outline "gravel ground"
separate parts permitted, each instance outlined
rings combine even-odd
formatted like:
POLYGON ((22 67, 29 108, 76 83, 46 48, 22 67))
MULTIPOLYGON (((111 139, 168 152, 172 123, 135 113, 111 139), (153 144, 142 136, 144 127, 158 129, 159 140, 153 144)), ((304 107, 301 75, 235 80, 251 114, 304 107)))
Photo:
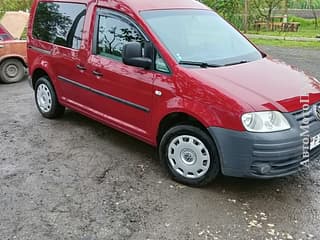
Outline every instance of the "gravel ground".
MULTIPOLYGON (((221 177, 211 185, 201 189, 190 188, 172 182, 158 162, 153 148, 128 136, 100 124, 68 110, 62 119, 51 121, 42 118, 34 106, 33 94, 26 81, 12 85, 0 85, 0 190, 0 239, 57 240, 120 240, 124 239, 137 240, 148 239, 153 240, 200 239, 207 240, 232 239, 243 240, 258 239, 320 239, 320 161, 314 162, 310 169, 305 169, 294 176, 266 181, 262 181, 221 177)), ((277 58, 283 59, 320 78, 319 59, 320 51, 267 47, 263 49, 277 58)))

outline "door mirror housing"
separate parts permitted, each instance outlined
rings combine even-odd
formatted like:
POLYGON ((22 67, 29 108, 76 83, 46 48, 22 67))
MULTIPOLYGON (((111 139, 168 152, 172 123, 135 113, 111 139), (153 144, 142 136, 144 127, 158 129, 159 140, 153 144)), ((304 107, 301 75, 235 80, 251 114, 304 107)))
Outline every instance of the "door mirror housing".
POLYGON ((152 65, 152 60, 149 58, 143 56, 142 51, 142 47, 141 43, 135 42, 130 42, 125 45, 123 49, 123 63, 127 65, 144 68, 145 69, 150 69, 152 65))

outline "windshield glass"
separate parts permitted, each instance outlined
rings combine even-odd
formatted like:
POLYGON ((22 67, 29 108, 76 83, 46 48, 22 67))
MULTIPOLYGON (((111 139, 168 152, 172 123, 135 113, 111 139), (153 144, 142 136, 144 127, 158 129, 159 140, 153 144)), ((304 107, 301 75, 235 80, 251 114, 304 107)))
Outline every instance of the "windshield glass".
POLYGON ((144 11, 140 14, 169 51, 176 61, 182 64, 194 63, 193 64, 197 63, 215 64, 219 66, 234 64, 238 64, 257 60, 262 58, 261 53, 237 31, 218 15, 212 11, 204 10, 187 10, 160 10, 144 11))

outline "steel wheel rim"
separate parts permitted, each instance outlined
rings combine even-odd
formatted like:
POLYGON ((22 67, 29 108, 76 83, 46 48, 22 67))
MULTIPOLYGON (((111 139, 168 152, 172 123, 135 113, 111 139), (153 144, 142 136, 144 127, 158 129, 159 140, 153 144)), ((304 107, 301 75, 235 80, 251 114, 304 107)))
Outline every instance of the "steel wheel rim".
POLYGON ((17 66, 13 64, 11 64, 7 66, 5 71, 6 75, 10 78, 13 78, 17 76, 19 72, 19 70, 17 66))
POLYGON ((208 172, 210 165, 210 161, 211 161, 209 152, 207 148, 203 142, 197 138, 193 136, 187 135, 182 135, 173 139, 170 143, 168 149, 168 155, 169 163, 173 170, 180 175, 186 178, 193 179, 199 178, 203 176, 208 172))
POLYGON ((46 113, 50 111, 52 106, 52 98, 51 93, 48 87, 44 84, 40 84, 37 89, 37 101, 38 105, 41 110, 42 111, 46 113))

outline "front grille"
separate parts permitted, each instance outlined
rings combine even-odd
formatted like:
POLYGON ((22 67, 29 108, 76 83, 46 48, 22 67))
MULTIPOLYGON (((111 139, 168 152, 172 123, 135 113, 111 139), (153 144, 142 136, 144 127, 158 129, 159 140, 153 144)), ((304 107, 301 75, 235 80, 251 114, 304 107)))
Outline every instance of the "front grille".
POLYGON ((309 111, 300 110, 296 112, 292 113, 292 114, 295 118, 299 124, 300 125, 307 125, 303 122, 307 122, 308 124, 312 124, 312 123, 317 121, 316 117, 314 115, 313 111, 313 107, 311 107, 307 110, 309 111))
POLYGON ((303 110, 303 109, 292 113, 292 114, 295 118, 299 124, 300 125, 310 125, 315 122, 318 121, 315 115, 313 110, 316 105, 320 106, 320 103, 316 103, 318 104, 311 105, 307 111, 303 110))

